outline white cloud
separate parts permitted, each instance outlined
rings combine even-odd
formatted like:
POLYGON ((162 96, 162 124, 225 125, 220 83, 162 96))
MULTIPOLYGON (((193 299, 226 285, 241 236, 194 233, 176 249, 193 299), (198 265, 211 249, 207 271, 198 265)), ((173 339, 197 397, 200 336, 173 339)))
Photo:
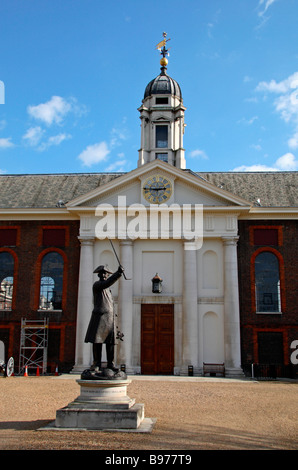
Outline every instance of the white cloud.
POLYGON ((252 144, 249 146, 255 150, 259 151, 263 149, 262 148, 260 144, 252 144))
MULTIPOLYGON (((127 171, 127 166, 126 168, 127 162, 124 158, 121 159, 109 165, 105 170, 105 171, 110 172, 112 171, 125 172, 127 171)), ((122 158, 123 154, 122 154, 117 155, 122 158)))
POLYGON ((290 93, 282 95, 275 100, 275 105, 276 111, 278 111, 285 122, 294 122, 297 126, 298 124, 298 100, 296 100, 296 93, 298 93, 298 90, 291 93, 290 93))
POLYGON ((72 136, 69 134, 64 133, 60 133, 60 134, 49 137, 47 141, 41 144, 38 148, 38 150, 43 151, 47 149, 51 146, 55 145, 55 146, 59 145, 65 140, 67 140, 71 138, 72 136))
POLYGON ((268 82, 263 81, 259 83, 256 89, 257 92, 271 93, 278 95, 274 100, 273 104, 277 113, 279 114, 282 120, 294 127, 294 132, 292 137, 288 141, 289 148, 294 149, 298 148, 298 72, 295 72, 287 78, 279 82, 272 80, 268 82))
POLYGON ((230 171, 241 172, 258 172, 265 171, 263 172, 274 171, 279 171, 275 168, 271 167, 267 167, 266 165, 259 164, 255 164, 250 166, 242 165, 237 167, 230 171))
POLYGON ((64 117, 73 109, 73 104, 72 100, 68 101, 63 98, 59 96, 53 96, 50 100, 44 103, 39 104, 35 106, 28 106, 27 110, 30 116, 36 119, 41 121, 47 125, 58 124, 62 122, 64 117))
POLYGON ((110 152, 106 143, 106 142, 102 141, 104 142, 96 143, 97 144, 87 146, 86 148, 78 157, 83 163, 86 166, 90 166, 94 164, 98 163, 102 161, 105 161, 110 152))
MULTIPOLYGON (((78 105, 76 98, 71 98, 67 100, 60 96, 53 96, 50 100, 44 103, 41 103, 35 106, 28 106, 27 110, 29 115, 49 128, 51 125, 56 124, 61 125, 67 114, 72 113, 77 116, 81 115, 86 109, 82 106, 78 105)), ((59 145, 64 141, 73 137, 67 133, 61 133, 49 137, 45 140, 46 131, 40 126, 31 126, 26 132, 23 137, 24 142, 34 147, 39 151, 44 151, 50 147, 59 145)))
POLYGON ((122 144, 121 143, 121 142, 126 140, 127 138, 128 133, 126 129, 124 128, 121 129, 119 128, 114 127, 111 132, 110 147, 116 147, 122 144))
POLYGON ((297 170, 298 166, 298 162, 295 158, 295 156, 291 153, 286 153, 286 154, 276 160, 275 165, 281 170, 288 171, 297 170))
MULTIPOLYGON (((116 150, 123 142, 129 138, 129 133, 125 125, 127 120, 128 119, 124 116, 120 124, 115 126, 111 130, 110 134, 110 138, 108 141, 104 141, 91 145, 87 146, 86 148, 78 157, 83 163, 86 166, 91 166, 98 163, 108 160, 107 156, 108 157, 111 152, 116 150)), ((119 152, 117 156, 119 159, 111 163, 104 171, 113 171, 115 170, 123 172, 127 171, 126 164, 127 166, 127 161, 125 160, 123 152, 119 152)))
POLYGON ((43 136, 44 132, 44 130, 39 126, 35 126, 37 127, 32 127, 28 129, 26 133, 24 134, 23 138, 29 145, 34 146, 38 145, 43 136))
POLYGON ((13 147, 14 145, 11 141, 11 137, 7 138, 0 138, 0 149, 5 149, 13 147))
POLYGON ((6 126, 6 120, 2 119, 1 121, 0 119, 0 130, 3 130, 6 126))
POLYGON ((245 77, 244 75, 243 82, 243 83, 247 83, 253 80, 251 77, 246 75, 245 77))
POLYGON ((275 3, 276 0, 260 0, 259 3, 259 7, 262 7, 262 11, 259 12, 259 16, 263 16, 271 5, 274 3, 275 3))
POLYGON ((288 141, 288 146, 292 149, 297 149, 298 147, 298 132, 296 132, 288 141))
POLYGON ((191 151, 189 155, 192 158, 196 158, 207 159, 209 158, 205 152, 204 150, 197 149, 192 151, 191 151))
POLYGON ((259 83, 256 89, 258 91, 266 91, 280 94, 282 93, 286 93, 298 87, 298 72, 295 72, 295 73, 291 75, 287 78, 279 82, 276 82, 276 81, 272 79, 271 81, 267 82, 263 81, 259 83))
POLYGON ((263 172, 274 171, 294 171, 298 169, 298 162, 295 157, 292 153, 286 153, 286 154, 278 158, 272 167, 261 164, 255 164, 250 166, 242 165, 235 168, 231 171, 252 172, 260 172, 265 171, 263 172))
POLYGON ((252 98, 247 98, 243 101, 250 103, 258 103, 258 99, 255 97, 250 97, 252 98))
POLYGON ((50 147, 54 145, 60 145, 63 141, 71 138, 71 134, 62 133, 52 136, 48 137, 44 142, 41 142, 44 137, 45 131, 39 126, 35 126, 37 127, 32 127, 27 130, 22 139, 27 142, 30 146, 35 147, 40 151, 43 151, 50 147))
POLYGON ((58 145, 65 140, 71 138, 70 134, 61 133, 61 134, 56 135, 49 138, 48 141, 51 145, 58 145))
POLYGON ((242 118, 237 122, 238 124, 243 123, 246 125, 252 125, 257 119, 258 121, 258 116, 253 116, 253 117, 249 119, 243 118, 242 118))

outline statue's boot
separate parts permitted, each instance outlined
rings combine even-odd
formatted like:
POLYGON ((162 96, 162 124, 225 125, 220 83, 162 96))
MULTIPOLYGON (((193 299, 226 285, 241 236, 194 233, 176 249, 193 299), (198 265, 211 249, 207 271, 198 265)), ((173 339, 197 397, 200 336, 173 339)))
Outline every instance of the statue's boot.
POLYGON ((99 370, 101 369, 101 365, 102 349, 102 343, 93 343, 93 357, 94 361, 92 367, 92 369, 99 370))
POLYGON ((107 368, 112 370, 113 372, 117 372, 120 370, 114 366, 114 344, 106 344, 107 358, 107 368))

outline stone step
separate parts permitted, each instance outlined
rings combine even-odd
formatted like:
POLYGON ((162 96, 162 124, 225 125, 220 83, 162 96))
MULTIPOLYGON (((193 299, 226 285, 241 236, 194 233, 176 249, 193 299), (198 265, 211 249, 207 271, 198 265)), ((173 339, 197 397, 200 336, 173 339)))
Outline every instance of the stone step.
POLYGON ((128 409, 102 409, 75 408, 74 406, 70 406, 57 410, 55 425, 58 428, 95 429, 93 430, 108 429, 137 429, 140 425, 144 418, 144 404, 135 404, 128 409))

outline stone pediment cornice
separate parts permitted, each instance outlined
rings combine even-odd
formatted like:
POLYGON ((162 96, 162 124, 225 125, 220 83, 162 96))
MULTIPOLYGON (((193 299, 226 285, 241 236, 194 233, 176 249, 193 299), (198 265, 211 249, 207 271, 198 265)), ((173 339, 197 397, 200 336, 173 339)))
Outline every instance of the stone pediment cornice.
POLYGON ((251 204, 247 201, 235 195, 208 182, 199 176, 191 172, 179 169, 169 164, 158 160, 156 160, 120 176, 116 179, 105 184, 71 201, 67 205, 67 209, 71 209, 94 206, 98 201, 102 201, 107 197, 121 192, 133 185, 137 184, 146 177, 156 173, 164 174, 171 179, 179 182, 195 191, 205 194, 214 199, 216 207, 219 205, 224 207, 231 206, 250 208, 251 204))

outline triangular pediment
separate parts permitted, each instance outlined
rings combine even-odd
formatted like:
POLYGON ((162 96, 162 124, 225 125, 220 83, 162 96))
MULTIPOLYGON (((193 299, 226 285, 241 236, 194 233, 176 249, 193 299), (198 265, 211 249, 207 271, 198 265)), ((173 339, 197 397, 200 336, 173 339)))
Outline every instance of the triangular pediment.
POLYGON ((156 122, 157 121, 164 121, 168 122, 168 118, 167 120, 163 115, 159 115, 161 116, 156 117, 154 121, 156 122))
POLYGON ((101 204, 105 204, 117 205, 117 198, 120 196, 126 196, 128 205, 137 203, 148 204, 150 203, 143 200, 141 188, 144 181, 148 178, 155 175, 162 175, 171 181, 173 186, 173 196, 166 202, 169 204, 173 203, 180 204, 203 204, 204 208, 220 207, 224 208, 232 207, 247 208, 251 206, 251 203, 231 193, 208 182, 203 178, 193 172, 179 169, 169 164, 159 160, 155 160, 128 173, 124 174, 101 186, 71 201, 67 204, 67 208, 74 209, 94 208, 101 204))

